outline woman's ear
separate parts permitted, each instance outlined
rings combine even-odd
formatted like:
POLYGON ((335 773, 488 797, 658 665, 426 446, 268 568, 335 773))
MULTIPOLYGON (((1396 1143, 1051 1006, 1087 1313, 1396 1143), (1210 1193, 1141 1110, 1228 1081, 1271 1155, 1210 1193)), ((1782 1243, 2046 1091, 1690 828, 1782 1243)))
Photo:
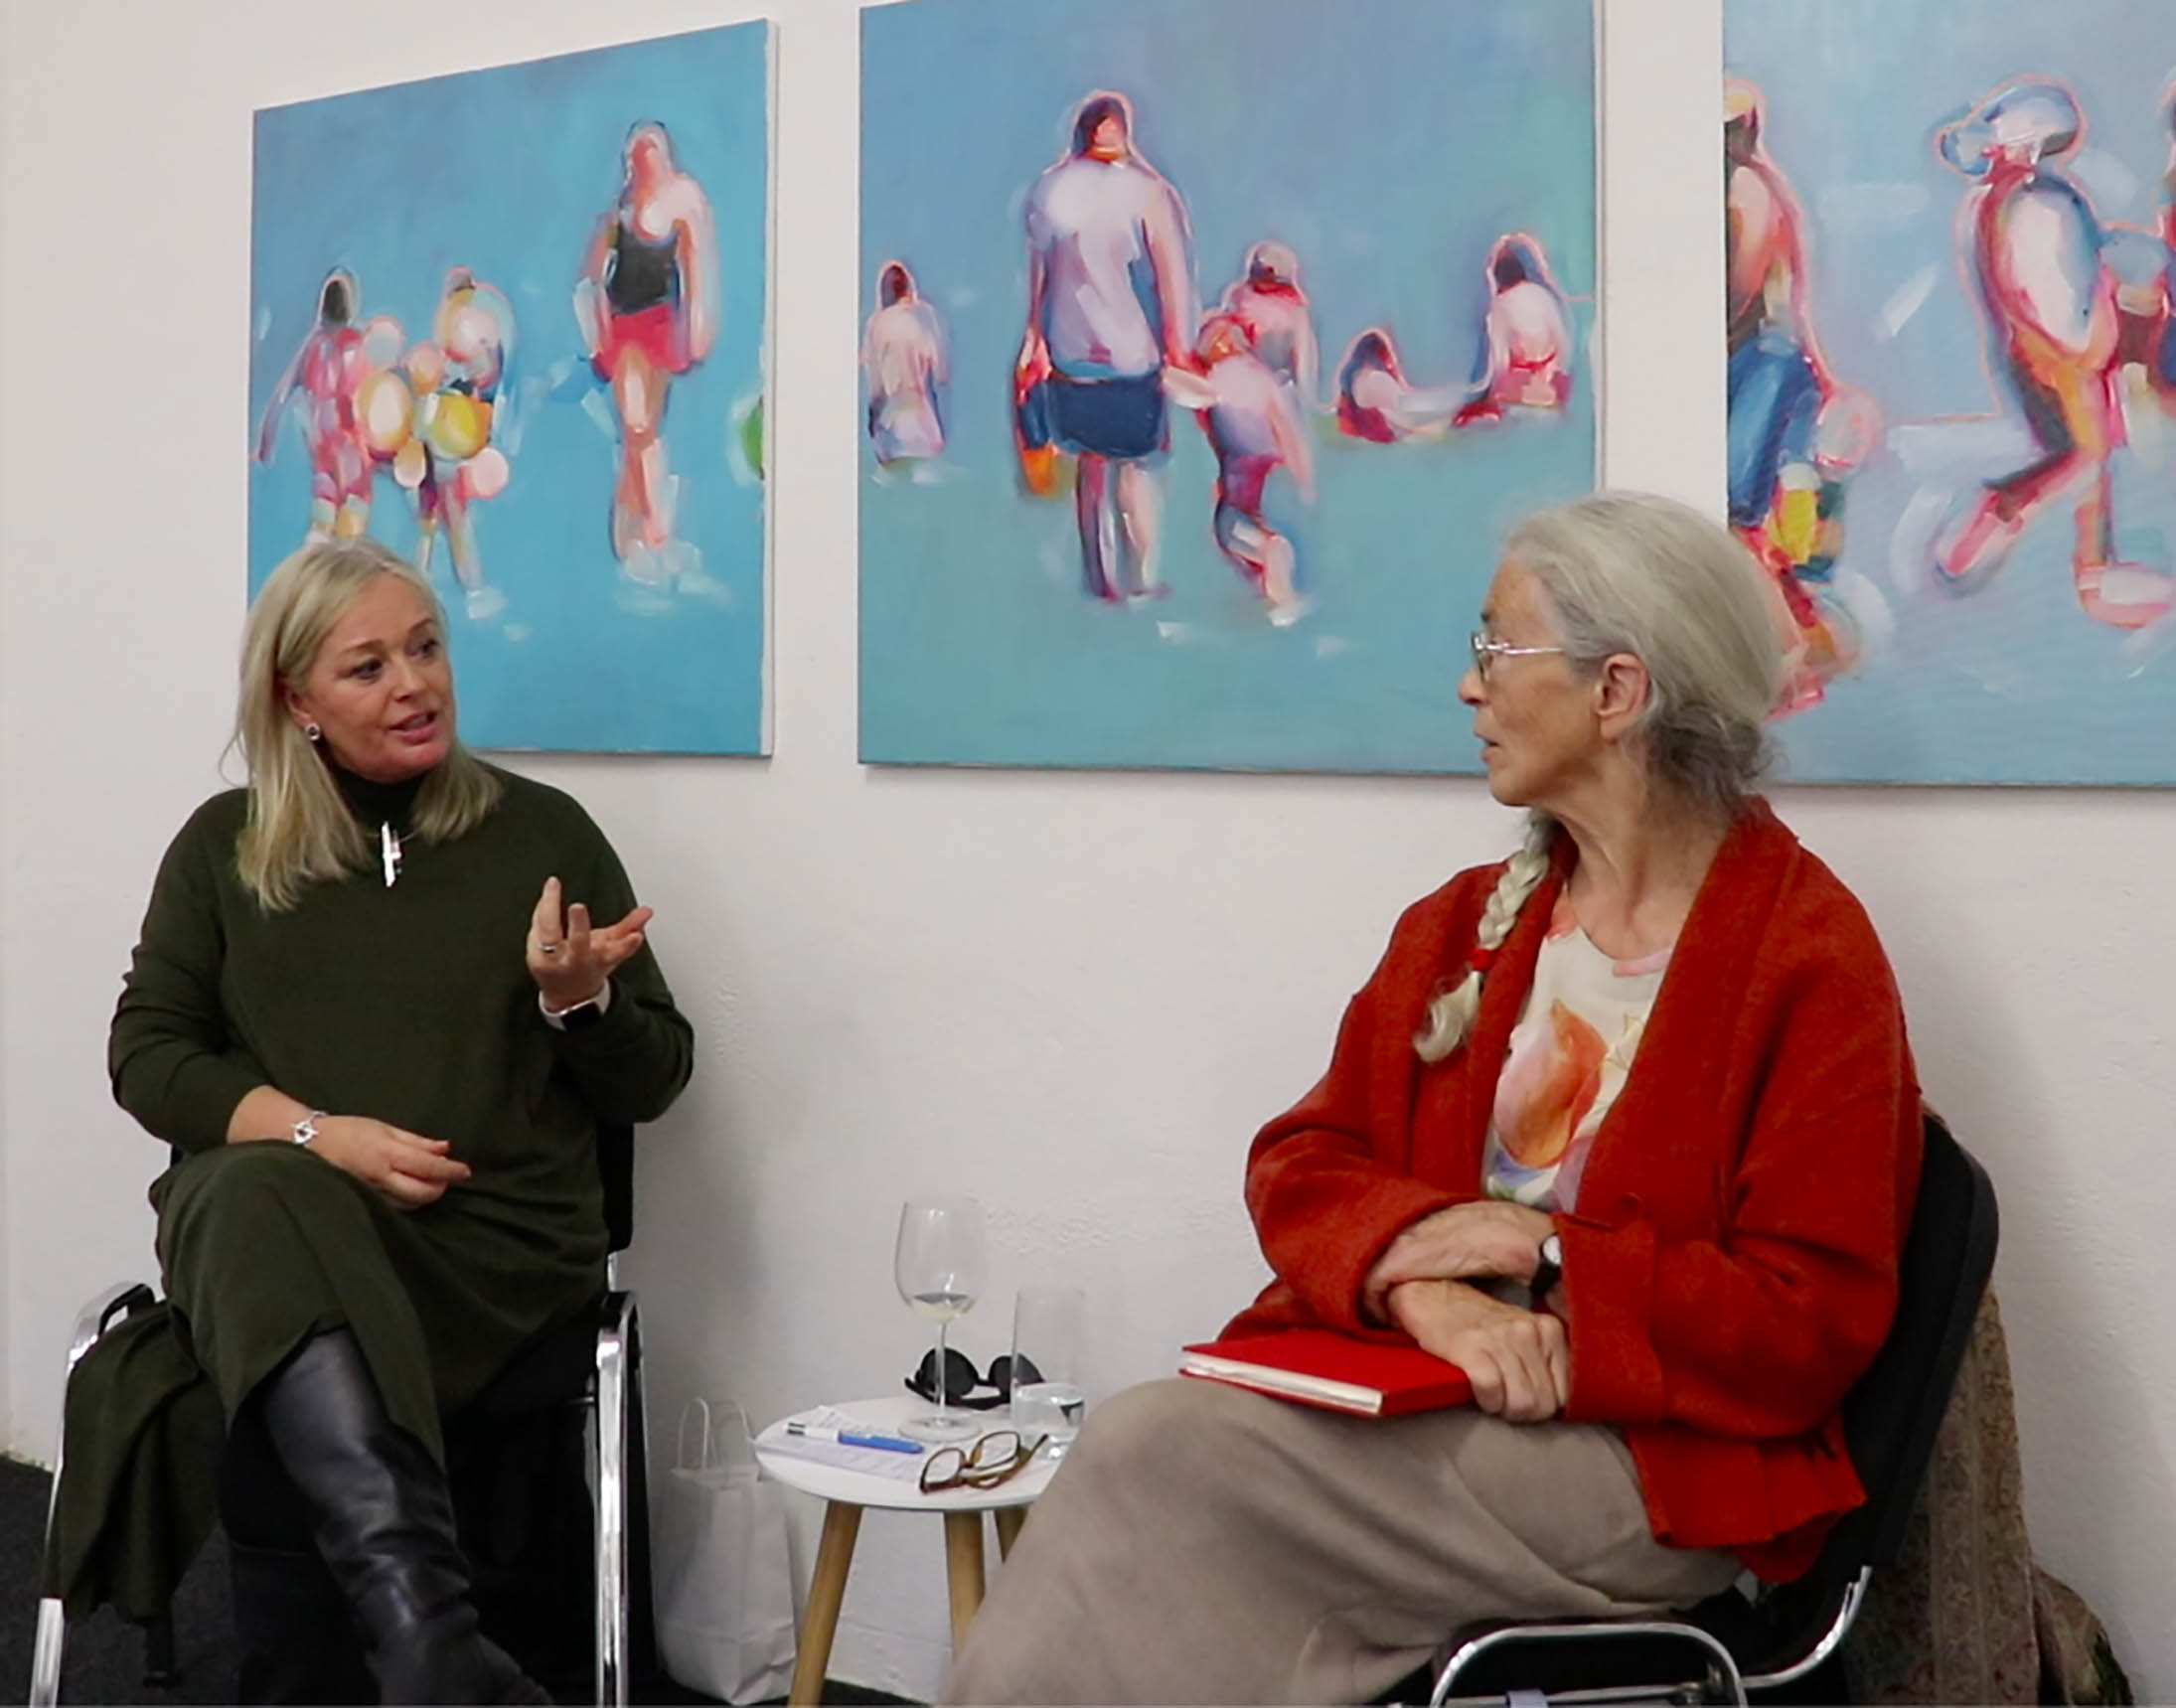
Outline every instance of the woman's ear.
POLYGON ((1651 691, 1651 679, 1644 663, 1629 653, 1618 653, 1603 661, 1596 674, 1594 686, 1594 706, 1601 732, 1608 739, 1620 739, 1628 732, 1647 704, 1651 691))

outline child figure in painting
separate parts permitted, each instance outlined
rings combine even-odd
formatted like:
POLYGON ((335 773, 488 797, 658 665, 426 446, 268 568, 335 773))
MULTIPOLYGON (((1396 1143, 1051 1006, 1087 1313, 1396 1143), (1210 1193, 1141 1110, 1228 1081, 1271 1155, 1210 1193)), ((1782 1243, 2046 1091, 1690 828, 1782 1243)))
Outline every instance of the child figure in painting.
POLYGON ((1212 526, 1219 548, 1268 602, 1270 622, 1282 628, 1306 614, 1296 584, 1296 554, 1292 542, 1264 520, 1264 504, 1271 477, 1282 467, 1292 476, 1305 502, 1314 502, 1312 454, 1286 378, 1259 357, 1238 317, 1220 312, 1205 321, 1197 348, 1201 373, 1172 368, 1165 377, 1168 393, 1178 405, 1198 410, 1219 466, 1212 526))
POLYGON ((2060 496, 2077 491, 2074 578, 2079 604, 2096 620, 2128 630, 2152 624, 2176 605, 2176 582, 2164 574, 2116 559, 2111 459, 2126 437, 2116 386, 2119 328, 2115 284, 2102 256, 2103 231, 2089 198, 2062 168, 2082 143, 2086 121, 2069 89, 2049 78, 2022 78, 1997 88, 1938 137, 1941 157, 1976 185, 1964 203, 1968 260, 1990 336, 1990 358, 2015 394, 2041 454, 2027 465, 1995 481, 1936 542, 1936 567, 1943 582, 1962 591, 1975 588, 1996 572, 2037 511, 2060 496))
POLYGON ((943 332, 934 307, 920 298, 912 273, 902 261, 890 260, 878 272, 878 306, 865 327, 862 357, 868 394, 867 430, 880 466, 936 458, 946 446, 944 394, 950 377, 943 332))
POLYGON ((624 148, 624 182, 618 202, 600 223, 575 294, 575 308, 595 374, 609 385, 621 424, 623 454, 611 512, 611 536, 614 551, 637 579, 671 580, 674 480, 669 471, 663 425, 672 381, 707 358, 717 331, 718 297, 712 214, 700 185, 675 165, 667 132, 659 123, 635 125, 624 148))
POLYGON ((406 468, 412 473, 420 528, 416 565, 427 573, 436 538, 442 529, 470 619, 486 620, 505 609, 505 594, 485 581, 475 536, 471 504, 493 498, 506 487, 511 472, 506 455, 492 442, 499 390, 504 383, 514 335, 513 307, 501 291, 477 280, 468 267, 451 268, 433 326, 435 337, 409 353, 407 369, 417 398, 413 442, 417 448, 406 468))
POLYGON ((1551 272, 1539 241, 1516 232, 1498 238, 1489 253, 1486 269, 1489 290, 1472 398, 1453 418, 1454 427, 1500 420, 1506 408, 1561 410, 1569 401, 1573 381, 1573 343, 1568 305, 1551 272))
POLYGON ((1726 84, 1725 124, 1728 386, 1728 499, 1731 528, 1768 570, 1788 613, 1794 640, 1784 708, 1798 710, 1821 700, 1827 684, 1854 664, 1861 650, 1857 625, 1830 592, 1841 550, 1845 482, 1879 437, 1879 421, 1870 397, 1833 380, 1815 334, 1810 308, 1802 216, 1787 180, 1762 144, 1763 99, 1756 85, 1735 78, 1726 84))
POLYGON ((359 419, 358 398, 371 372, 364 333, 355 324, 359 305, 357 280, 346 268, 335 268, 321 284, 314 325, 279 378, 260 417, 255 453, 258 462, 268 464, 274 455, 278 428, 291 402, 299 404, 301 430, 312 468, 310 517, 305 541, 352 540, 367 533, 373 489, 374 465, 359 419))
POLYGON ((1247 254, 1243 276, 1225 290, 1221 308, 1240 323, 1255 355, 1272 370, 1289 390, 1302 413, 1315 409, 1319 383, 1320 355, 1309 300, 1301 283, 1298 258, 1288 246, 1272 239, 1254 243, 1247 254))
POLYGON ((1360 333, 1349 347, 1338 371, 1336 412, 1339 428, 1345 435, 1376 443, 1390 444, 1417 437, 1439 437, 1459 406, 1457 400, 1440 389, 1418 388, 1408 383, 1390 331, 1373 326, 1360 333))

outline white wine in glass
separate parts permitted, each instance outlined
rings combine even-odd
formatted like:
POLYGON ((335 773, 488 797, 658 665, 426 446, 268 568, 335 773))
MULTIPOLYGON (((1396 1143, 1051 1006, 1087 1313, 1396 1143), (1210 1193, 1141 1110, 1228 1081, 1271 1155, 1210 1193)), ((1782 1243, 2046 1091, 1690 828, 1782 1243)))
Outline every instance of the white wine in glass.
POLYGON ((895 1250, 894 1281, 902 1298, 916 1314, 936 1323, 936 1411, 908 1419, 901 1431, 910 1438, 933 1442, 956 1442, 977 1434, 977 1423, 953 1409, 946 1398, 945 1372, 948 1324, 972 1308, 984 1288, 986 1268, 982 1210, 977 1200, 965 1197, 909 1198, 902 1207, 895 1250))

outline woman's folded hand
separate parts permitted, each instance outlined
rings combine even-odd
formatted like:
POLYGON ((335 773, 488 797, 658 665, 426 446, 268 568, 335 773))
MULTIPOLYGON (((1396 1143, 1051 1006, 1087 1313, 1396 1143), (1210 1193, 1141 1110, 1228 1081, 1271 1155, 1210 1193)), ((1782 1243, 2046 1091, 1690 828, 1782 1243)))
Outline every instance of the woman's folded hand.
POLYGON ((1389 1316, 1426 1350, 1460 1367, 1472 1383, 1476 1404, 1483 1411, 1520 1423, 1544 1421, 1561 1411, 1569 1395, 1569 1353, 1564 1322, 1552 1314, 1510 1307, 1463 1281, 1423 1280, 1400 1283, 1388 1292, 1389 1316))
POLYGON ((318 1136, 309 1148, 320 1157, 370 1185, 398 1209, 413 1210, 437 1201, 450 1185, 466 1180, 472 1172, 468 1165, 450 1158, 448 1142, 428 1139, 381 1121, 364 1117, 327 1115, 318 1119, 318 1136))
POLYGON ((1500 1278, 1524 1282, 1531 1279, 1537 1266, 1540 1242, 1553 1230, 1553 1220, 1544 1211, 1501 1200, 1484 1199, 1448 1207, 1416 1221, 1400 1232, 1370 1270, 1363 1288, 1363 1303, 1369 1316, 1386 1317, 1385 1299, 1390 1289, 1407 1281, 1500 1278))

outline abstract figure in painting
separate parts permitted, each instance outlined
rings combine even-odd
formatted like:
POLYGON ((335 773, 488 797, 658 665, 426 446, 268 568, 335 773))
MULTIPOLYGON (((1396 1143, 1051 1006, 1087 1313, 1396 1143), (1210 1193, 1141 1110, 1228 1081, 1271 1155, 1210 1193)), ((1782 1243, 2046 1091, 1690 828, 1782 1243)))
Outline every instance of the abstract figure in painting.
POLYGON ((575 311, 595 375, 609 386, 620 424, 622 457, 611 513, 611 540, 616 554, 638 580, 671 581, 678 566, 672 554, 675 478, 669 468, 663 425, 672 381, 699 364, 710 353, 718 318, 716 256, 710 206, 700 184, 677 168, 665 126, 648 122, 635 125, 624 147, 624 183, 619 199, 599 224, 575 295, 575 311))
POLYGON ((1962 591, 1981 585, 1997 571, 2036 511, 2059 498, 2076 493, 2076 541, 2072 559, 2077 598, 2090 617, 2119 628, 2142 628, 2176 605, 2176 580, 2116 558, 2111 458, 2127 437, 2117 384, 2120 320, 2101 223, 2085 191, 2064 169, 2085 138, 2085 118, 2072 91, 2052 78, 2027 77, 2000 85, 1937 137, 1942 160, 1975 183, 1962 209, 1965 257, 1988 333, 1990 367, 2015 397, 2040 453, 2032 462, 1989 483, 1936 541, 1936 568, 1945 584, 1962 591))
POLYGON ((269 465, 275 453, 279 425, 291 404, 298 405, 302 438, 313 470, 307 541, 350 540, 367 533, 375 470, 360 418, 362 392, 373 368, 366 356, 364 332, 358 327, 359 295, 356 277, 346 269, 334 268, 320 285, 315 323, 276 382, 260 418, 255 448, 256 461, 269 465))
POLYGON ((428 572, 435 540, 442 529, 470 618, 483 620, 505 609, 505 595, 485 582, 470 506, 503 492, 511 475, 507 455, 492 441, 499 394, 507 380, 514 339, 514 313, 506 296, 461 265, 449 270, 433 326, 434 338, 410 350, 405 366, 414 390, 413 451, 396 461, 395 474, 415 491, 419 527, 416 565, 428 572))
POLYGON ((889 260, 879 270, 877 286, 878 305, 864 331, 862 359, 868 391, 867 428, 877 461, 887 467, 900 462, 931 459, 941 455, 945 446, 945 394, 950 376, 943 329, 934 307, 921 298, 912 273, 902 260, 889 260))
POLYGON ((1303 413, 1317 407, 1320 356, 1310 302, 1301 283, 1299 260, 1287 244, 1267 239, 1250 246, 1242 276, 1225 289, 1221 309, 1238 321, 1254 354, 1288 387, 1303 413))
POLYGON ((1842 546, 1842 512, 1846 480, 1879 439, 1879 417, 1870 397, 1835 381, 1814 332, 1808 284, 1805 223, 1790 185, 1762 142, 1762 94, 1754 84, 1734 78, 1727 83, 1724 127, 1729 426, 1728 501, 1731 527, 1769 570, 1788 611, 1796 639, 1784 709, 1797 710, 1820 701, 1826 683, 1855 663, 1860 649, 1856 625, 1840 601, 1829 596, 1842 546))
POLYGON ((1390 330, 1381 326, 1367 328, 1354 338, 1340 364, 1337 379, 1336 417, 1340 431, 1351 437, 1383 445, 1414 438, 1440 436, 1459 406, 1457 400, 1439 388, 1415 388, 1408 382, 1390 330))
POLYGON ((1569 402, 1573 382, 1573 341, 1568 303, 1553 276, 1539 240, 1516 232, 1500 237, 1491 248, 1486 267, 1489 296, 1483 322, 1472 398, 1454 416, 1453 424, 1460 427, 1501 419, 1506 408, 1561 409, 1569 402))
POLYGON ((1076 457, 1075 500, 1086 591, 1110 602, 1158 594, 1158 493, 1153 465, 1167 448, 1164 369, 1192 367, 1192 342, 1198 315, 1192 279, 1189 217, 1177 191, 1136 150, 1132 106, 1124 94, 1098 90, 1075 113, 1070 148, 1034 183, 1025 207, 1028 284, 1025 332, 1013 373, 1022 452, 1056 450, 1076 457))
POLYGON ((1173 401, 1198 411, 1218 464, 1212 525, 1218 547, 1267 602, 1270 622, 1282 628, 1306 613, 1297 588, 1295 545, 1265 519, 1264 508, 1270 479, 1281 468, 1287 471, 1307 503, 1315 499, 1312 454, 1288 376, 1262 358, 1237 314, 1217 313, 1204 322, 1197 349, 1200 373, 1172 368, 1165 379, 1173 401))

